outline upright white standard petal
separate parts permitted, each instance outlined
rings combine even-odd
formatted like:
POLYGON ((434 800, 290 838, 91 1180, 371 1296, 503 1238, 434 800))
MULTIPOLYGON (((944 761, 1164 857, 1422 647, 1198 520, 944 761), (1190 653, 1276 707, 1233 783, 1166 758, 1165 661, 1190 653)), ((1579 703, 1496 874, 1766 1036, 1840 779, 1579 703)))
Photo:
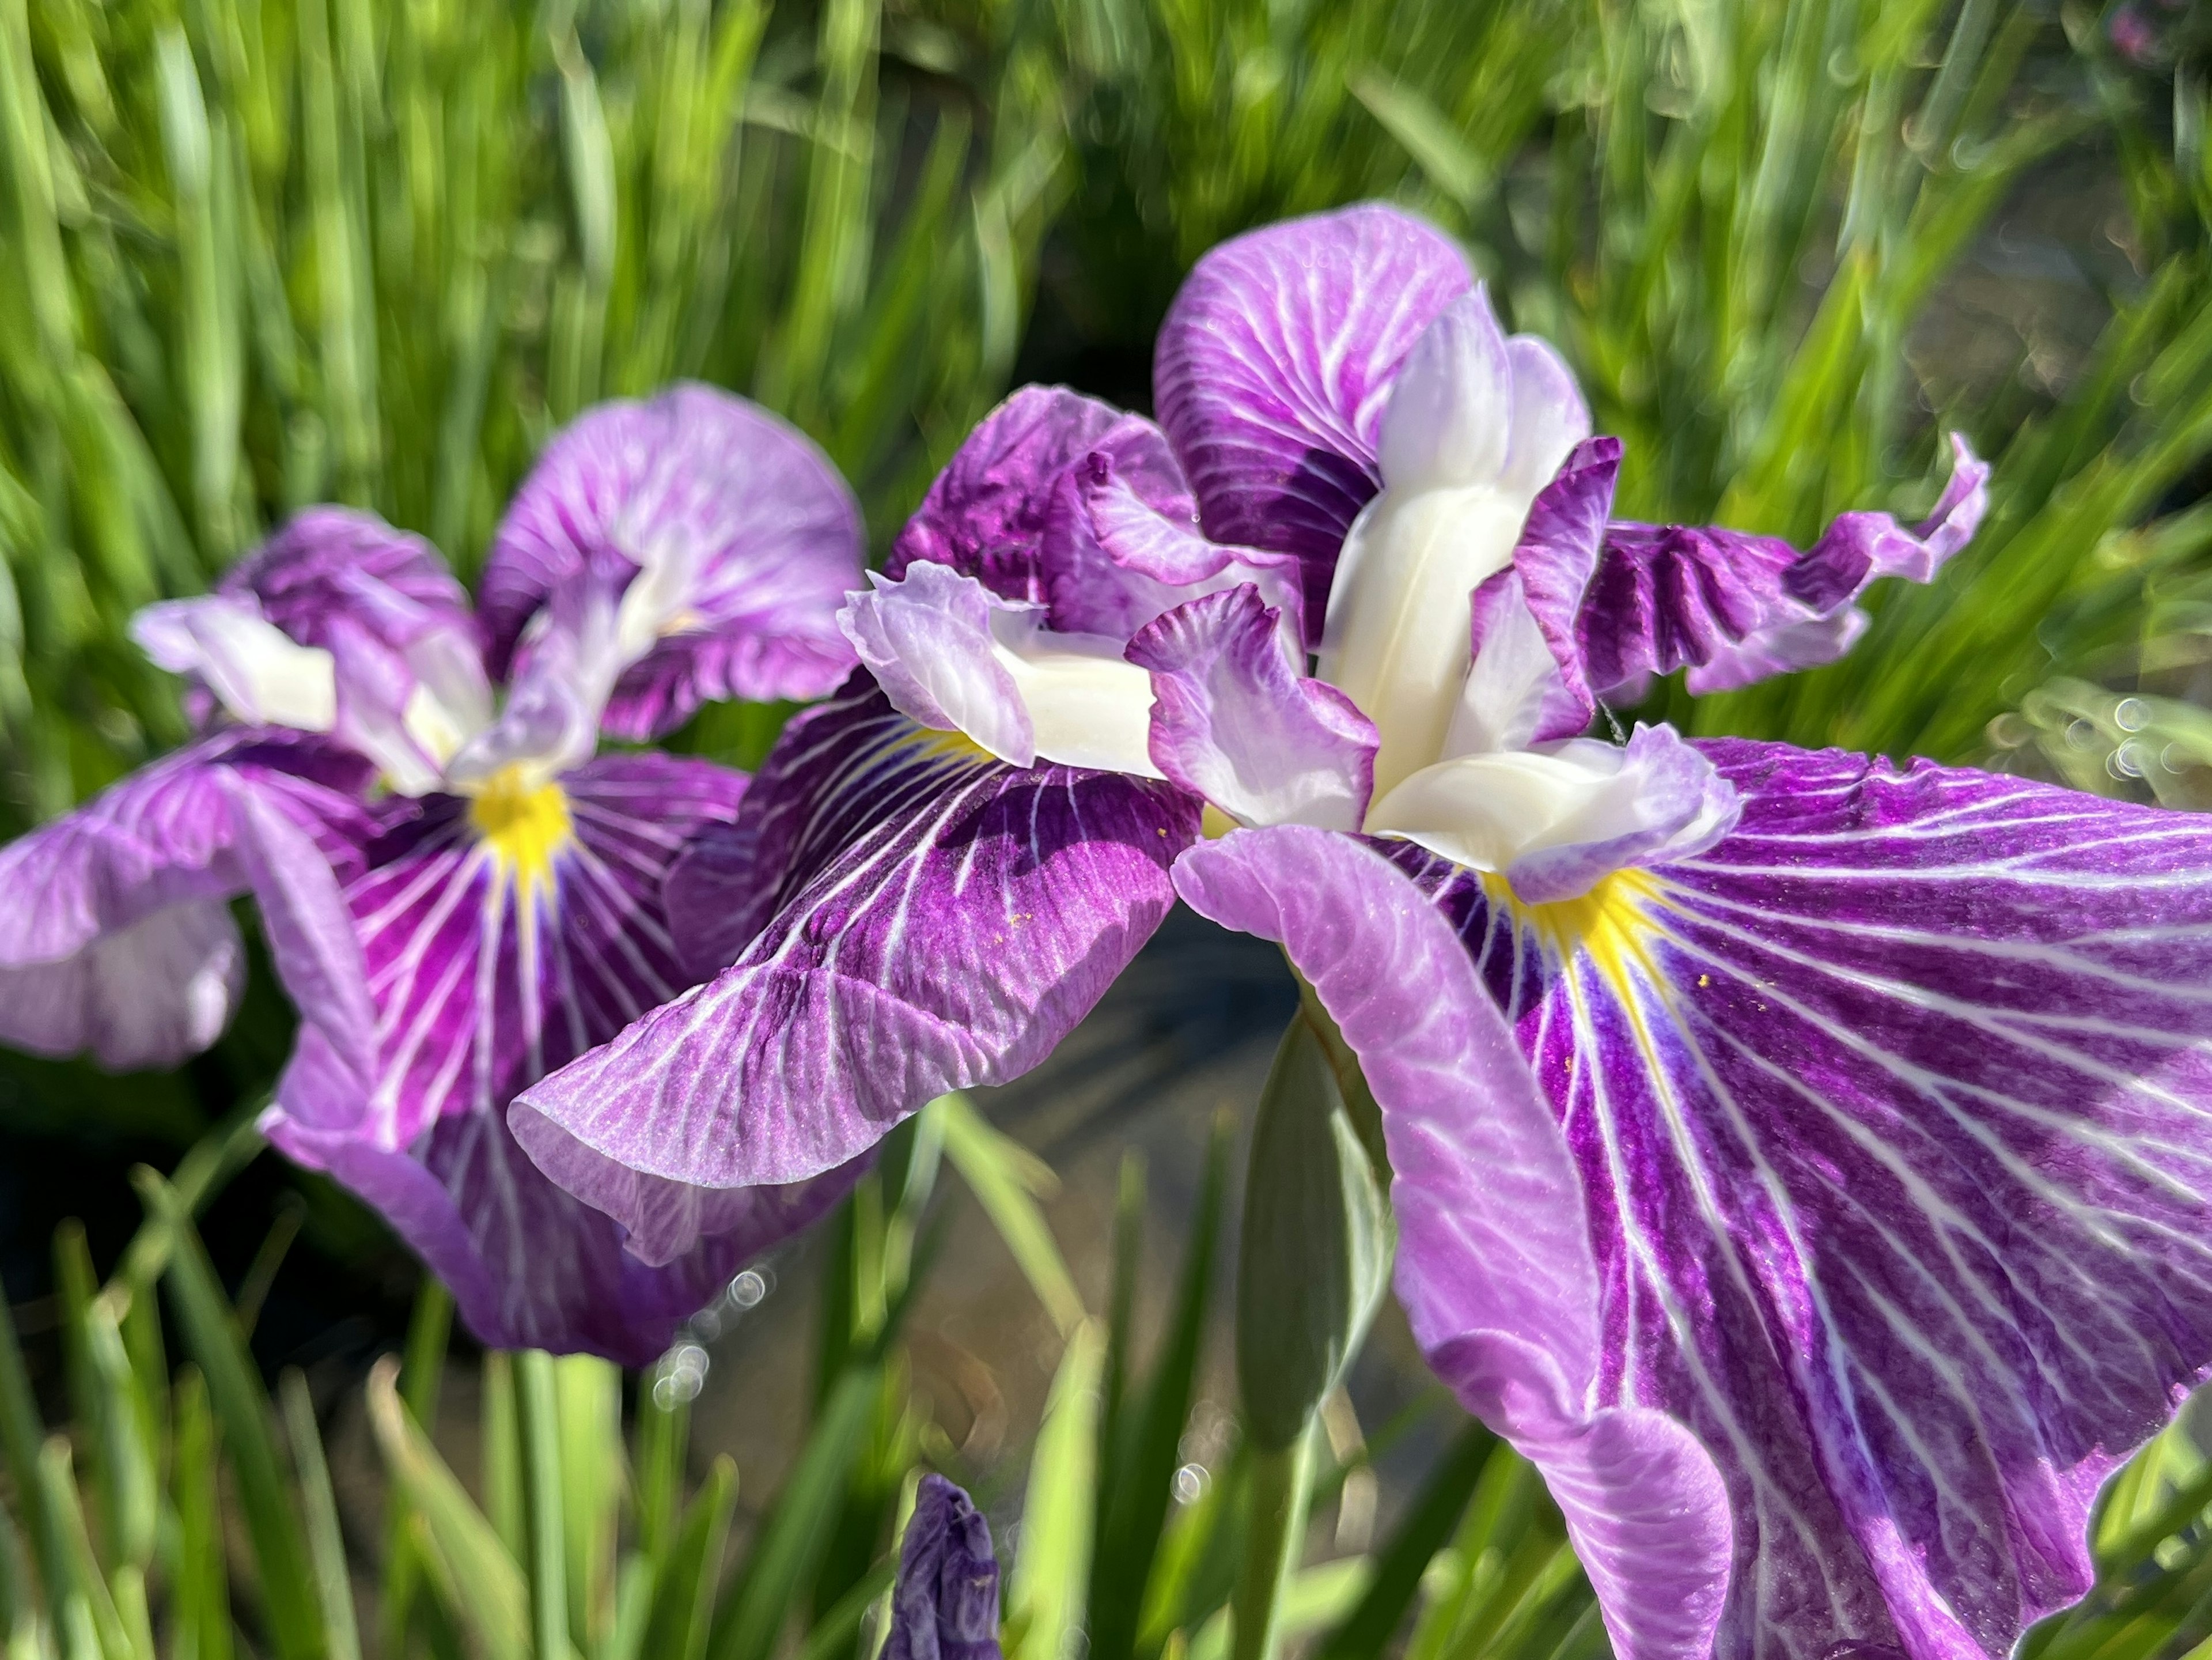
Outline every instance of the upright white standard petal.
POLYGON ((1448 305, 1417 342, 1393 385, 1378 447, 1383 489, 1354 522, 1336 569, 1325 623, 1320 674, 1350 696, 1380 733, 1375 783, 1379 796, 1443 754, 1470 666, 1468 605, 1474 588, 1510 564, 1532 500, 1589 425, 1588 413, 1565 366, 1540 342, 1504 337, 1480 288, 1448 305))
POLYGON ((283 726, 299 731, 328 733, 336 725, 337 700, 333 657, 326 649, 299 645, 265 618, 259 603, 251 594, 223 594, 156 604, 139 611, 130 624, 132 638, 155 665, 171 672, 198 676, 233 717, 244 724, 283 726))

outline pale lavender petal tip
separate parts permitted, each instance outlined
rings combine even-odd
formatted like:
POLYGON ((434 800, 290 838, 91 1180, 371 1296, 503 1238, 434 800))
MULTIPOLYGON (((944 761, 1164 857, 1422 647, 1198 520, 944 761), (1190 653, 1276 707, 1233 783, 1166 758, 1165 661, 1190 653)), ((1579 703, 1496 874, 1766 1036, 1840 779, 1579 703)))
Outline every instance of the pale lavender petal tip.
POLYGON ((1395 208, 1370 204, 1266 227, 1220 245, 1201 258, 1178 295, 1158 335, 1154 363, 1155 401, 1162 423, 1195 493, 1206 534, 1218 541, 1293 553, 1305 562, 1307 604, 1316 617, 1325 605, 1334 560, 1353 518, 1378 488, 1376 455, 1387 392, 1401 362, 1431 321, 1472 283, 1463 255, 1441 232, 1395 208))
POLYGON ((963 1490, 933 1472, 922 1477, 906 1530, 890 1604, 890 1624, 884 1651, 884 1660, 1000 1660, 1000 1573, 987 1523, 963 1490))
POLYGON ((1547 847, 1522 854, 1504 873, 1516 896, 1525 903, 1540 904, 1577 897, 1589 891, 1601 877, 1626 866, 1695 857, 1716 845, 1735 825, 1742 809, 1736 791, 1707 757, 1681 739, 1670 726, 1638 724, 1626 749, 1618 752, 1618 788, 1632 805, 1632 825, 1597 837, 1547 847))
POLYGON ((1166 776, 1243 824, 1304 824, 1349 831, 1359 828, 1371 794, 1377 737, 1373 724, 1337 689, 1303 675, 1303 654, 1285 639, 1282 617, 1248 584, 1188 602, 1148 624, 1130 643, 1127 660, 1150 671, 1155 700, 1150 739, 1151 757, 1166 776))
POLYGON ((644 402, 617 401, 593 407, 554 437, 509 505, 487 560, 478 602, 494 672, 507 675, 527 623, 559 585, 584 575, 614 585, 642 620, 651 648, 623 673, 606 706, 604 725, 615 736, 645 740, 672 729, 709 698, 771 699, 820 696, 843 677, 853 659, 833 620, 842 595, 859 582, 866 549, 858 504, 832 464, 802 433, 749 401, 706 386, 684 384, 644 402))
POLYGON ((837 619, 860 660, 894 707, 922 727, 965 733, 999 757, 1018 766, 1031 765, 1036 756, 1029 709, 1011 674, 994 654, 994 614, 1036 611, 1036 605, 1001 599, 976 578, 933 561, 912 562, 896 581, 872 573, 869 587, 848 595, 837 619))
POLYGON ((1711 1457, 1680 1425, 1644 1408, 1595 1401, 1607 1341, 1582 1183, 1551 1107, 1449 922, 1393 864, 1361 841, 1299 826, 1238 831, 1188 852, 1176 867, 1176 890, 1194 909, 1221 924, 1281 942, 1353 1048, 1382 1112, 1400 1235, 1396 1288, 1423 1352, 1468 1407, 1539 1466, 1565 1515, 1577 1553, 1590 1574, 1616 1651, 1630 1660, 1701 1660, 1709 1653, 1729 1583, 1731 1535, 1729 1501, 1711 1457))

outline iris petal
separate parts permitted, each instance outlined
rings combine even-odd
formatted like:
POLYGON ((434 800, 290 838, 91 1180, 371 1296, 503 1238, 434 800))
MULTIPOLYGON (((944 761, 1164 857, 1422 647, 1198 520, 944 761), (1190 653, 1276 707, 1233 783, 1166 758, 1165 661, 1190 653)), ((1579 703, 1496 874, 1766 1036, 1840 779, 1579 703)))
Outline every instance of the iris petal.
POLYGON ((754 404, 710 387, 686 384, 646 402, 616 401, 594 407, 549 442, 502 520, 483 575, 479 607, 495 673, 508 674, 526 623, 560 585, 585 574, 623 590, 626 623, 643 632, 602 718, 614 736, 644 740, 673 729, 705 700, 811 697, 830 690, 850 666, 852 654, 832 620, 839 596, 858 582, 866 544, 858 506, 832 465, 803 434, 754 404))
POLYGON ((1725 1475, 1735 1525, 1735 1578, 1718 1643, 1723 1656, 1815 1657, 1844 1642, 1885 1644, 1916 1657, 2002 1655, 2031 1620, 2080 1596, 2092 1581, 2085 1523, 2098 1487, 2212 1360, 2212 838, 2198 819, 1972 772, 1734 741, 1701 745, 1745 801, 1737 830, 1699 858, 1618 873, 1575 902, 1522 908, 1470 873, 1406 849, 1394 855, 1450 918, 1535 1067, 1578 1163, 1605 1304, 1601 1401, 1659 1408, 1691 1429, 1725 1475))
POLYGON ((641 1251, 659 1257, 685 1247, 690 1222, 665 1191, 671 1183, 710 1191, 804 1180, 864 1153, 891 1126, 946 1090, 1012 1078, 1036 1064, 1090 1008, 1160 921, 1172 899, 1166 866, 1196 833, 1197 803, 1167 786, 1062 766, 1012 769, 960 738, 914 726, 859 675, 836 698, 794 721, 753 787, 737 828, 772 899, 725 926, 749 943, 732 968, 520 1096, 510 1117, 519 1139, 554 1178, 626 1223, 641 1251))
POLYGON ((1273 225, 1219 245, 1200 261, 1181 290, 1158 335, 1154 367, 1155 401, 1164 426, 1195 493, 1206 534, 1218 541, 1297 554, 1305 563, 1309 615, 1322 615, 1336 554, 1355 516, 1380 485, 1376 457, 1387 392, 1401 362, 1431 321, 1472 283, 1462 255, 1437 230, 1394 208, 1371 204, 1273 225))
POLYGON ((1693 1660, 1707 1652, 1729 1576, 1729 1507, 1717 1472, 1697 1441, 1660 1412, 1599 1392, 1609 1334, 1599 1260, 1583 1212, 1581 1176, 1548 1104, 1452 927, 1371 842, 1300 826, 1239 831, 1187 853, 1176 868, 1177 891, 1201 915, 1282 943, 1355 1050, 1383 1116, 1400 1241, 1395 1284, 1418 1341, 1465 1404, 1540 1468, 1561 1507, 1578 1555, 1597 1590, 1614 1649, 1630 1660, 1693 1660))

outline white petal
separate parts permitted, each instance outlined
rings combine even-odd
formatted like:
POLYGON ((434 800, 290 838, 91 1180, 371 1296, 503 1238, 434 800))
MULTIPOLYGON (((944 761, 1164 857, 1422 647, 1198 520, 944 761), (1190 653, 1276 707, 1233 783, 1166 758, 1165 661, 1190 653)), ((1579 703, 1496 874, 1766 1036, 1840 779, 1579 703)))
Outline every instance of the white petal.
POLYGON ((248 725, 280 725, 306 732, 331 732, 336 721, 337 700, 333 658, 325 649, 299 645, 266 620, 257 600, 247 595, 219 595, 160 604, 143 609, 131 621, 131 635, 156 665, 173 673, 198 675, 232 716, 248 725))

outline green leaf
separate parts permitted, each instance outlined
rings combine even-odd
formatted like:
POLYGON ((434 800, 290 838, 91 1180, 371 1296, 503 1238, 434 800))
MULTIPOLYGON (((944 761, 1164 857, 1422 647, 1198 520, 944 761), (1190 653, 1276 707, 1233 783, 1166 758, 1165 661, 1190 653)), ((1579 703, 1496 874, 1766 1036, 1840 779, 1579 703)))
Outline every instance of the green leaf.
POLYGON ((422 1525, 416 1535, 448 1612, 474 1638, 489 1660, 532 1660, 530 1587, 513 1557, 406 1410, 396 1387, 398 1364, 388 1355, 372 1369, 366 1392, 369 1420, 390 1478, 403 1489, 422 1525))
POLYGON ((988 1123, 963 1093, 941 1097, 945 1153, 986 1212, 1048 1313, 1066 1337, 1085 1318, 1085 1305, 1036 1200, 1057 1192, 1057 1183, 1048 1165, 988 1123))
POLYGON ((1103 1334, 1095 1322, 1079 1322, 1068 1338, 1049 1396, 1033 1457, 1024 1506, 1021 1543, 1006 1586, 1007 1660, 1060 1660, 1070 1636, 1082 1627, 1091 1554, 1099 1389, 1103 1362, 1103 1334))
POLYGON ((1437 1465, 1389 1541, 1376 1559, 1373 1576, 1356 1605, 1328 1634, 1316 1652, 1316 1660, 1373 1660, 1382 1654, 1413 1603, 1432 1559, 1451 1536, 1497 1439, 1480 1424, 1469 1420, 1437 1465))
POLYGON ((349 1573, 337 1508, 312 1401, 303 1375, 295 1368, 287 1368, 280 1381, 280 1394, 286 1430, 299 1475, 299 1491, 306 1514, 307 1538, 322 1614, 325 1649, 330 1660, 360 1660, 361 1650, 349 1573))
POLYGON ((725 1454, 716 1458, 701 1490, 683 1517, 654 1577, 650 1612, 641 1653, 655 1660, 702 1660, 711 1627, 719 1576, 738 1487, 738 1468, 725 1454))

